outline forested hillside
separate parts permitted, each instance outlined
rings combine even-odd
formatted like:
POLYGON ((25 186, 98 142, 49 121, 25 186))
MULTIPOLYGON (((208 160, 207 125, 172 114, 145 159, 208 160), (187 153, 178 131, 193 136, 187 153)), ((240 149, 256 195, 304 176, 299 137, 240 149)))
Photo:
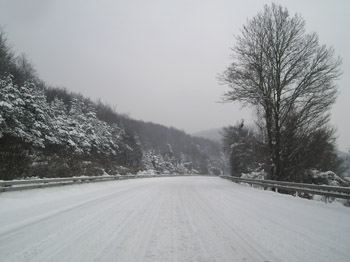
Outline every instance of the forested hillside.
POLYGON ((194 133, 193 135, 196 136, 201 137, 215 141, 221 141, 223 138, 222 134, 223 130, 222 128, 217 128, 215 129, 203 130, 199 132, 194 133))
POLYGON ((52 87, 42 81, 32 65, 24 55, 17 56, 12 51, 3 32, 0 32, 0 180, 14 179, 32 176, 43 177, 63 177, 77 175, 101 175, 107 173, 111 175, 118 174, 135 173, 142 170, 152 170, 159 173, 209 173, 220 174, 223 163, 220 162, 220 147, 218 143, 201 138, 193 137, 179 130, 152 123, 134 120, 122 114, 115 112, 111 106, 98 102, 94 102, 80 94, 75 94, 63 88, 52 87))

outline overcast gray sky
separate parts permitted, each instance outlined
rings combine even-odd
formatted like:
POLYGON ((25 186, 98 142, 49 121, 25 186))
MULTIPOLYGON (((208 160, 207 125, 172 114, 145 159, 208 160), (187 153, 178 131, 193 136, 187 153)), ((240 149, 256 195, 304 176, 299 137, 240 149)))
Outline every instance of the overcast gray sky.
MULTIPOLYGON (((230 49, 235 43, 233 34, 237 34, 247 19, 257 14, 268 1, 208 0, 191 1, 177 0, 123 0, 0 0, 0 23, 7 33, 8 39, 17 53, 26 53, 36 68, 41 78, 51 85, 64 87, 94 99, 98 98, 116 107, 118 112, 129 114, 131 117, 175 127, 191 133, 205 129, 215 128, 233 124, 243 118, 250 122, 251 114, 247 109, 242 110, 239 104, 217 104, 226 88, 218 84, 217 77, 229 64, 230 49)), ((334 47, 337 54, 343 58, 343 76, 338 83, 340 95, 332 111, 332 123, 338 130, 338 145, 343 151, 350 148, 350 90, 348 86, 350 82, 350 36, 349 32, 350 20, 350 0, 293 0, 275 0, 287 8, 291 14, 300 13, 306 21, 307 31, 315 31, 319 34, 320 42, 334 47)))

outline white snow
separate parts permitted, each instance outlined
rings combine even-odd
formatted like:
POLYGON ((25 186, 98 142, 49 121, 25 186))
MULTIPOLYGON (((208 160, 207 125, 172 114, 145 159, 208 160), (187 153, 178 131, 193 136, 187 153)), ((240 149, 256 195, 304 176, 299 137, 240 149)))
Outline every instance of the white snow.
POLYGON ((325 185, 337 186, 341 186, 342 184, 346 184, 346 180, 343 179, 334 173, 335 172, 329 171, 325 172, 321 172, 317 170, 311 170, 312 177, 315 179, 322 179, 328 183, 325 185))
POLYGON ((261 190, 240 185, 215 177, 189 177, 169 177, 115 181, 14 192, 0 193, 0 261, 131 261, 262 261, 350 261, 350 254, 348 246, 350 242, 350 209, 337 204, 327 204, 261 190))
POLYGON ((0 107, 7 107, 9 109, 13 109, 13 106, 5 101, 0 101, 0 107))

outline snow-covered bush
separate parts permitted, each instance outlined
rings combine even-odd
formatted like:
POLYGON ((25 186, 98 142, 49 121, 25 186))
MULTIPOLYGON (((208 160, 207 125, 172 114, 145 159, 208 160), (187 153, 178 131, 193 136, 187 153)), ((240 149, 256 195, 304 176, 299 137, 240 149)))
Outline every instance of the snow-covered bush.
POLYGON ((311 179, 312 183, 322 185, 341 186, 346 186, 350 184, 345 180, 334 173, 335 172, 329 171, 325 172, 321 172, 317 170, 310 170, 308 174, 311 179))
POLYGON ((263 180, 267 177, 267 173, 263 170, 262 171, 258 171, 249 173, 243 173, 241 176, 241 178, 254 179, 258 179, 263 180))
POLYGON ((188 174, 193 173, 190 167, 193 166, 186 162, 185 157, 183 154, 180 157, 180 159, 176 159, 173 155, 169 155, 169 150, 163 154, 157 153, 152 150, 143 152, 142 165, 143 170, 150 170, 151 172, 155 172, 159 174, 188 174))

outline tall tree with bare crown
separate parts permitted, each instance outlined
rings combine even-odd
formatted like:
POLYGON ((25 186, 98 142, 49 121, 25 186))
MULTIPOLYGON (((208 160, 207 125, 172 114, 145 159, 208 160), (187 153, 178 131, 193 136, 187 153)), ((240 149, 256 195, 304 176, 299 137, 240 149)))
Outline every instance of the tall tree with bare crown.
MULTIPOLYGON (((330 109, 336 100, 337 94, 337 87, 335 82, 341 74, 340 67, 342 58, 334 56, 334 49, 320 44, 316 33, 305 33, 305 22, 300 15, 290 16, 288 10, 279 5, 273 4, 264 6, 263 11, 259 13, 244 25, 239 36, 236 36, 236 44, 232 49, 233 53, 232 57, 233 61, 225 71, 219 77, 220 82, 226 85, 230 88, 224 95, 225 101, 239 101, 244 105, 253 107, 263 123, 265 138, 270 156, 269 173, 271 179, 283 180, 287 169, 292 169, 291 162, 301 149, 307 145, 291 145, 291 138, 303 134, 310 134, 321 130, 329 134, 328 139, 330 139, 332 132, 329 127, 330 109)), ((302 141, 307 140, 305 135, 305 139, 296 139, 295 141, 302 141)))

